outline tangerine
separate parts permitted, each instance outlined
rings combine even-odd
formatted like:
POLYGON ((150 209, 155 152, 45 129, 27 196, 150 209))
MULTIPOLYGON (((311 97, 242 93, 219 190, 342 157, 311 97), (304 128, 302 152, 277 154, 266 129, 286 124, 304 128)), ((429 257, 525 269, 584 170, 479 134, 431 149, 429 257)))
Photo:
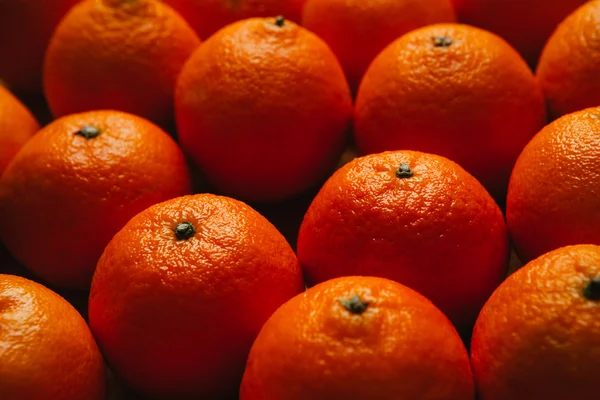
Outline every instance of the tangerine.
POLYGON ((559 247, 584 243, 600 245, 600 212, 600 143, 600 107, 595 107, 569 114, 557 119, 539 132, 523 150, 513 169, 507 196, 506 217, 511 239, 521 261, 527 262, 559 247))
POLYGON ((179 14, 167 5, 157 0, 84 0, 70 10, 54 31, 45 56, 44 73, 44 90, 50 109, 56 118, 69 114, 94 110, 112 109, 139 115, 156 123, 166 129, 173 121, 173 93, 177 77, 184 63, 201 42, 196 34, 179 14))
POLYGON ((600 1, 589 1, 571 13, 558 27, 548 41, 540 58, 536 73, 541 86, 543 90, 552 116, 557 117, 586 108, 600 106, 600 85, 595 79, 600 69, 600 48, 597 38, 600 33, 600 1))
POLYGON ((506 276, 509 252, 508 235, 502 211, 477 180, 457 164, 441 156, 411 151, 393 151, 356 158, 337 170, 323 186, 308 209, 300 228, 297 249, 299 259, 309 284, 313 285, 337 277, 349 275, 377 276, 394 280, 422 293, 447 314, 462 333, 470 329, 487 298, 506 276))
POLYGON ((368 67, 375 57, 389 44, 402 35, 412 30, 430 24, 456 21, 454 10, 450 0, 378 0, 372 1, 320 0, 307 0, 303 12, 302 24, 325 40, 341 62, 351 87, 355 91, 368 67))
POLYGON ((106 396, 106 380, 104 360, 84 319, 65 299, 42 285, 27 279, 11 275, 0 274, 0 383, 0 397, 4 400, 43 399, 62 400, 104 400, 106 396))
POLYGON ((445 315, 422 295, 400 284, 386 279, 370 277, 341 277, 316 285, 282 305, 265 323, 252 347, 242 382, 240 400, 339 400, 343 399, 364 400, 473 400, 474 388, 467 352, 455 329, 445 315))
POLYGON ((318 36, 290 21, 278 17, 245 19, 228 26, 209 38, 191 57, 183 68, 177 84, 175 99, 177 129, 182 147, 219 193, 254 202, 274 202, 290 198, 320 184, 334 169, 344 149, 352 118, 352 101, 349 88, 339 62, 329 48, 318 36))
POLYGON ((119 231, 131 217, 151 205, 167 199, 189 193, 190 181, 186 161, 182 152, 170 136, 151 122, 135 115, 114 111, 94 111, 66 116, 56 120, 42 129, 24 145, 8 166, 0 180, 0 236, 12 255, 43 280, 60 287, 88 290, 96 263, 113 235, 119 231))
POLYGON ((249 350, 261 326, 282 303, 304 290, 304 284, 296 256, 282 235, 262 216, 243 202, 209 193, 175 198, 155 205, 133 217, 108 245, 99 262, 93 279, 89 303, 90 326, 115 373, 140 394, 167 399, 180 398, 224 399, 237 393, 249 350))
POLYGON ((499 36, 475 27, 458 24, 435 24, 409 32, 389 45, 373 62, 367 71, 357 94, 355 117, 356 142, 361 155, 393 150, 416 150, 440 155, 455 161, 477 178, 500 204, 504 201, 511 170, 520 152, 532 137, 547 122, 544 98, 532 72, 516 51, 499 36))
POLYGON ((595 398, 597 391, 597 384, 600 378, 600 361, 597 356, 600 351, 600 245, 572 245, 551 251, 535 259, 513 274, 497 289, 483 308, 474 329, 471 350, 472 363, 480 400, 525 400, 595 398))
POLYGON ((39 130, 40 126, 36 119, 23 103, 4 87, 0 84, 0 177, 8 164, 24 144, 39 130))

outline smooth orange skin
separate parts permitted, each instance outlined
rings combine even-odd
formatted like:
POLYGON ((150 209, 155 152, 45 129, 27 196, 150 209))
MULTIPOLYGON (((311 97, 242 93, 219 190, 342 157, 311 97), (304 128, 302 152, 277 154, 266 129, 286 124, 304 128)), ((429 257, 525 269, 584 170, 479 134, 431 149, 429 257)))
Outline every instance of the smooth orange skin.
POLYGON ((37 94, 42 92, 42 71, 44 55, 53 31, 60 20, 72 6, 79 2, 79 0, 52 0, 51 6, 40 0, 5 0, 0 2, 0 54, 2 54, 2 61, 0 65, 0 79, 13 91, 19 94, 37 94))
POLYGON ((585 243, 600 244, 600 178, 600 107, 587 109, 564 116, 551 123, 538 133, 525 148, 516 163, 510 181, 507 199, 506 217, 512 241, 521 260, 527 262, 547 252, 563 246, 585 243))
POLYGON ((597 80, 597 76, 600 69, 600 47, 597 38, 600 33, 600 1, 590 1, 573 12, 562 22, 548 41, 541 56, 536 73, 545 96, 552 116, 557 117, 583 109, 600 105, 600 84, 597 80))
POLYGON ((133 115, 114 111, 98 111, 71 115, 61 118, 46 126, 27 142, 11 162, 0 180, 0 237, 13 256, 42 279, 57 286, 78 289, 88 289, 95 266, 104 248, 113 236, 130 218, 149 206, 164 200, 189 193, 191 184, 184 155, 171 137, 149 121, 133 115), (85 125, 93 125, 101 130, 100 136, 89 140, 75 133, 85 125))
POLYGON ((529 263, 509 277, 491 297, 483 309, 474 329, 471 350, 471 360, 481 400, 547 400, 596 398, 600 372, 600 303, 584 298, 583 291, 590 279, 600 276, 600 247, 593 245, 577 245, 565 247, 549 252, 529 263))
POLYGON ((278 309, 264 325, 251 350, 241 387, 240 400, 405 400, 474 400, 474 385, 467 352, 455 329, 445 315, 423 296, 404 286, 386 279, 370 277, 343 277, 324 282, 291 299, 278 309), (357 295, 369 304, 365 312, 359 315, 350 313, 339 301, 357 295))
POLYGON ((570 13, 578 7, 586 2, 585 0, 457 0, 453 0, 459 22, 479 27, 495 33, 507 40, 526 60, 530 66, 535 67, 546 42, 560 22, 570 13))
POLYGON ((307 0, 303 12, 302 25, 314 32, 327 42, 340 61, 343 67, 351 87, 356 90, 367 68, 374 58, 389 44, 402 35, 412 30, 430 24, 456 21, 454 10, 450 0, 386 0, 364 1, 330 0, 307 0))
POLYGON ((4 87, 0 85, 0 177, 8 164, 24 144, 28 140, 38 131, 40 127, 36 119, 22 102, 4 87))
POLYGON ((546 111, 543 97, 532 73, 519 55, 500 37, 477 28, 458 24, 437 24, 415 30, 396 40, 381 53, 370 66, 360 86, 356 100, 355 125, 357 146, 362 155, 389 150, 417 150, 445 156, 458 163, 478 179, 497 201, 501 202, 505 197, 511 169, 520 152, 531 138, 546 123, 546 111), (449 47, 435 47, 432 37, 446 37, 453 41, 449 47))
POLYGON ((296 256, 281 234, 261 215, 240 201, 210 194, 202 194, 176 198, 151 207, 134 217, 110 242, 98 264, 92 285, 89 306, 90 326, 111 366, 126 383, 149 397, 167 399, 194 398, 221 400, 235 394, 238 389, 249 350, 262 325, 281 304, 304 290, 304 284, 296 256), (196 228, 196 235, 186 241, 177 241, 173 230, 180 222, 191 222, 196 228))
POLYGON ((11 275, 0 274, 0 397, 4 400, 106 400, 106 381, 104 360, 84 319, 66 300, 46 287, 27 279, 11 275))
POLYGON ((502 213, 496 203, 475 179, 454 162, 439 156, 411 151, 396 151, 357 158, 336 171, 320 190, 307 211, 300 229, 297 248, 299 260, 309 283, 314 284, 336 277, 351 275, 377 276, 394 280, 415 289, 427 297, 450 317, 459 330, 469 330, 487 298, 506 276, 509 251, 508 236, 502 213), (399 179, 395 173, 401 163, 408 163, 415 176, 399 179))
POLYGON ((282 15, 287 19, 299 23, 301 19, 302 8, 307 0, 162 0, 167 4, 171 6, 181 14, 202 39, 206 39, 225 26, 240 20, 257 17, 273 17, 278 15, 282 15))
POLYGON ((56 28, 47 50, 44 67, 44 91, 51 110, 55 117, 91 110, 110 109, 124 111, 144 117, 164 127, 168 127, 173 121, 173 93, 176 80, 183 64, 200 43, 199 38, 179 14, 158 0, 84 0, 70 11, 56 28))
POLYGON ((184 67, 178 81, 175 100, 178 134, 182 147, 220 193, 247 201, 273 202, 293 197, 324 181, 334 168, 342 153, 348 135, 352 117, 352 101, 349 88, 339 63, 327 45, 314 34, 290 21, 286 21, 282 27, 276 26, 274 18, 254 18, 232 24, 210 38, 193 54, 184 67))

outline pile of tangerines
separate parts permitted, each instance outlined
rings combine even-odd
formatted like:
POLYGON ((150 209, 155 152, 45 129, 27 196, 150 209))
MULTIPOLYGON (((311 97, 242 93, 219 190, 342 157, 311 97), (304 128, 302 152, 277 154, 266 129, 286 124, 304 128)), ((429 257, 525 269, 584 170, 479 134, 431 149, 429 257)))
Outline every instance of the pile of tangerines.
POLYGON ((204 399, 211 400, 562 400, 598 398, 600 375, 600 0, 53 0, 52 6, 38 0, 0 0, 0 400, 204 399))

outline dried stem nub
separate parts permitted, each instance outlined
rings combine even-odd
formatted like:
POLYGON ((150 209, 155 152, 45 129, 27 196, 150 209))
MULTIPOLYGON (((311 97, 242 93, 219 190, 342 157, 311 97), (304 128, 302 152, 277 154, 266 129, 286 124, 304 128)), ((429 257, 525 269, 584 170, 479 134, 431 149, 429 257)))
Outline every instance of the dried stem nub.
POLYGON ((347 310, 353 314, 359 315, 365 312, 369 304, 368 302, 364 302, 358 295, 354 294, 350 298, 344 299, 337 299, 347 310))
POLYGON ((193 224, 189 222, 181 222, 176 226, 175 231, 175 235, 178 241, 179 240, 186 240, 194 236, 195 232, 195 228, 193 224))
POLYGON ((600 301, 600 276, 598 276, 590 280, 584 288, 583 293, 586 298, 590 300, 596 301, 600 301))
POLYGON ((396 171, 396 176, 399 178, 409 178, 413 176, 414 175, 409 165, 410 164, 402 163, 396 171))
POLYGON ((452 39, 449 38, 445 36, 433 36, 432 39, 433 43, 435 47, 449 47, 452 43, 452 39))
POLYGON ((280 15, 275 18, 275 25, 277 25, 279 27, 283 27, 284 23, 285 25, 285 20, 284 16, 280 15))
POLYGON ((100 133, 100 129, 94 126, 84 125, 81 129, 76 132, 76 134, 80 135, 87 139, 91 139, 97 137, 100 133))

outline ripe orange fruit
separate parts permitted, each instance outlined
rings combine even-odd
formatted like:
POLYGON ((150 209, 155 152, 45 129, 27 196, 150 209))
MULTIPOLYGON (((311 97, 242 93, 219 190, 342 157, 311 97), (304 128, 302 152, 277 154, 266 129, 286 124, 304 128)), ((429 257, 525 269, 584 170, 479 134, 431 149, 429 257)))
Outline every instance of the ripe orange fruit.
POLYGON ((10 92, 0 84, 0 177, 10 161, 27 140, 39 130, 39 125, 35 118, 27 108, 10 92))
POLYGON ((402 35, 412 30, 429 24, 455 21, 455 13, 450 0, 379 0, 366 2, 339 0, 308 0, 304 8, 302 22, 305 27, 317 34, 329 44, 341 63, 344 69, 351 87, 355 90, 372 60, 389 44, 402 35))
POLYGON ((47 51, 44 68, 44 89, 51 110, 56 117, 72 113, 102 109, 111 109, 125 111, 144 117, 165 127, 173 120, 173 93, 176 80, 183 64, 200 43, 196 34, 179 14, 158 0, 84 0, 70 11, 56 28, 47 51))
POLYGON ((2 62, 0 62, 0 80, 5 82, 10 87, 11 91, 15 91, 21 94, 36 94, 42 90, 42 70, 44 54, 53 31, 60 20, 72 6, 79 2, 79 0, 53 0, 51 6, 37 0, 6 0, 0 2, 0 54, 2 54, 2 62))
POLYGON ((600 244, 600 173, 600 107, 584 110, 564 116, 553 122, 540 131, 525 148, 516 163, 510 181, 507 199, 506 217, 511 237, 520 259, 526 262, 556 248, 582 243, 600 244))
POLYGON ((502 37, 515 47, 531 66, 535 67, 544 45, 558 24, 571 12, 587 0, 452 0, 454 4, 460 22, 482 28, 495 33, 502 37))
POLYGON ((300 22, 301 16, 302 8, 306 0, 162 0, 181 13, 181 14, 202 39, 206 39, 220 29, 225 26, 236 21, 254 17, 271 17, 277 15, 282 15, 291 21, 300 22))
POLYGON ((153 206, 134 217, 111 241, 99 262, 93 279, 89 307, 90 325, 106 357, 116 373, 127 383, 141 393, 162 398, 180 398, 225 399, 237 392, 251 345, 262 325, 278 306, 305 289, 301 272, 294 252, 275 227, 257 212, 238 200, 209 194, 176 198, 153 206))
POLYGON ((242 382, 240 400, 324 400, 343 399, 366 400, 398 400, 403 399, 422 400, 474 400, 474 387, 467 352, 456 331, 446 316, 422 295, 400 284, 386 279, 371 277, 342 277, 324 282, 291 299, 279 308, 264 325, 252 347, 242 382))
POLYGON ((357 145, 362 154, 376 153, 387 150, 415 150, 442 155, 458 163, 479 180, 498 202, 505 198, 511 169, 520 152, 530 139, 546 122, 544 99, 532 73, 518 54, 500 37, 480 29, 460 24, 438 24, 414 30, 394 42, 377 57, 366 73, 359 90, 356 102, 355 124, 357 145))
POLYGON ((598 382, 600 378, 600 289, 600 246, 590 245, 574 245, 560 248, 545 254, 531 262, 508 278, 491 297, 483 309, 476 323, 471 348, 472 364, 481 400, 523 400, 596 398, 598 382))
POLYGON ((352 116, 352 100, 344 74, 337 60, 327 45, 313 33, 279 17, 249 19, 232 24, 211 37, 194 53, 181 72, 176 89, 176 119, 179 139, 182 146, 219 192, 248 201, 276 201, 292 197, 320 183, 333 170, 343 151, 352 116))
POLYGON ((600 33, 600 0, 588 2, 569 15, 559 26, 548 41, 541 56, 536 73, 547 100, 550 111, 555 118, 568 113, 600 105, 600 83, 595 82, 600 66, 600 48, 597 44, 597 38, 600 33))
POLYGON ((394 280, 419 291, 446 313, 460 330, 471 328, 483 303, 506 275, 509 252, 508 238, 503 216, 498 206, 479 183, 456 163, 436 155, 410 151, 397 151, 360 157, 348 163, 333 174, 314 199, 305 216, 300 229, 298 241, 298 256, 309 284, 316 284, 335 277, 354 275, 377 276, 394 280))
POLYGON ((6 169, 0 181, 0 237, 12 254, 23 264, 44 280, 58 286, 82 289, 88 288, 96 263, 109 240, 134 215, 153 204, 189 192, 190 182, 186 163, 183 154, 171 137, 155 125, 137 116, 115 111, 98 111, 71 115, 61 118, 46 126, 27 142, 6 169))
POLYGON ((17 276, 0 274, 0 383, 0 397, 4 400, 43 399, 62 400, 104 400, 106 395, 105 367, 103 358, 85 321, 77 311, 62 297, 38 283, 17 276))
POLYGON ((356 101, 355 124, 357 146, 362 154, 376 153, 388 150, 417 150, 444 156, 458 163, 478 179, 497 201, 504 199, 511 169, 521 150, 546 121, 544 99, 532 73, 519 55, 502 38, 478 28, 456 24, 437 24, 415 30, 395 41, 381 53, 370 66, 360 86, 356 101))

